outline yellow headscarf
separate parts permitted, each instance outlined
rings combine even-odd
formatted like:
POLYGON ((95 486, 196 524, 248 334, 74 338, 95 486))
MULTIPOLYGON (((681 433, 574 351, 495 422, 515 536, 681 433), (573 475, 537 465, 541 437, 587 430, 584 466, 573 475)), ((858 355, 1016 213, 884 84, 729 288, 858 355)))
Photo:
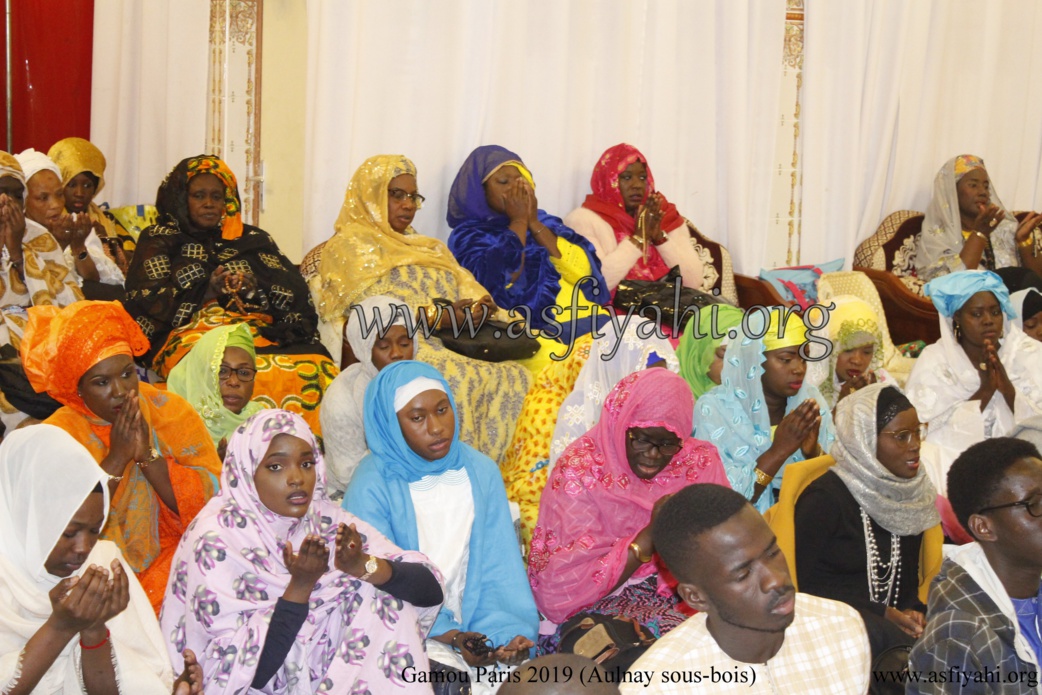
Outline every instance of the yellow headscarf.
POLYGON ((791 347, 798 347, 807 342, 806 335, 806 327, 801 317, 795 312, 789 313, 784 328, 784 335, 779 338, 781 317, 786 310, 782 308, 773 308, 771 312, 771 320, 769 328, 763 338, 764 352, 791 347))
POLYGON ((23 189, 23 199, 27 194, 27 187, 24 173, 18 161, 12 154, 0 150, 0 177, 6 176, 10 176, 21 182, 23 189))
MULTIPOLYGON (((60 169, 62 186, 66 186, 77 175, 86 172, 96 177, 98 181, 95 191, 95 198, 105 185, 104 173, 107 165, 105 157, 97 147, 87 140, 76 137, 70 137, 59 141, 50 148, 47 155, 60 169)), ((118 237, 118 232, 115 223, 105 215, 92 198, 87 211, 92 220, 101 224, 109 237, 118 237)))
POLYGON ((434 238, 417 234, 411 226, 402 233, 396 232, 387 221, 389 181, 403 174, 416 175, 416 168, 410 160, 402 155, 379 155, 366 160, 353 176, 347 188, 343 205, 335 227, 335 234, 322 248, 319 272, 312 284, 317 311, 322 320, 331 321, 341 318, 350 306, 364 298, 366 290, 395 267, 416 265, 442 268, 455 274, 461 295, 478 298, 488 293, 467 271, 461 267, 444 243, 434 238))

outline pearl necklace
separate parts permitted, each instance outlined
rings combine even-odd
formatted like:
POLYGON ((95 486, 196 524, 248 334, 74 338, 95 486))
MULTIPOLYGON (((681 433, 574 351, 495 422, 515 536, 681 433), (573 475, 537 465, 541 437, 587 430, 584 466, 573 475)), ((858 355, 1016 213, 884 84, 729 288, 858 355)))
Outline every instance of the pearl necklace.
POLYGON ((889 562, 883 563, 880 558, 877 544, 870 518, 862 507, 860 511, 865 536, 867 560, 867 571, 870 599, 873 603, 879 603, 887 606, 896 605, 900 584, 901 565, 900 558, 900 536, 891 533, 891 549, 889 562))

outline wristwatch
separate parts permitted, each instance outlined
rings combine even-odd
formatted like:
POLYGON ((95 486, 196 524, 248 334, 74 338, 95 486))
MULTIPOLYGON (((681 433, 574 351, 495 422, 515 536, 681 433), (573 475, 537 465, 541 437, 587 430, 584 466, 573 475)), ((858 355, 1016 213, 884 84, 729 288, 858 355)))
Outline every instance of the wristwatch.
POLYGON ((365 573, 359 577, 359 580, 366 581, 379 569, 378 560, 375 556, 369 555, 368 559, 364 566, 365 573))

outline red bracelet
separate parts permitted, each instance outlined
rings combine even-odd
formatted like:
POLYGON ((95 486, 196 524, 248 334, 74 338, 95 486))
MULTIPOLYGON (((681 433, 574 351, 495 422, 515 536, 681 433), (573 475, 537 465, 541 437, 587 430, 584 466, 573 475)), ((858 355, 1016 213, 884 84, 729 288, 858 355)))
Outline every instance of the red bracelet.
POLYGON ((94 645, 89 646, 84 644, 82 638, 81 638, 79 642, 80 646, 83 650, 94 650, 99 648, 103 646, 108 642, 110 635, 109 629, 106 629, 106 634, 102 641, 94 645))

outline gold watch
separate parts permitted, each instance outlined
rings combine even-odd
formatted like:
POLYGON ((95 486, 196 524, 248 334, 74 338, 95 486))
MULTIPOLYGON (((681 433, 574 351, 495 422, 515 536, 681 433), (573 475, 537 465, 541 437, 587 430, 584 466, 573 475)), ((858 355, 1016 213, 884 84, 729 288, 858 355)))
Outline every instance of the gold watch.
POLYGON ((152 463, 160 458, 160 453, 155 447, 151 447, 149 451, 149 458, 143 461, 136 461, 138 466, 143 469, 148 467, 152 463))
POLYGON ((370 555, 364 566, 365 572, 366 573, 357 578, 362 581, 366 581, 379 569, 378 560, 375 556, 370 555))

